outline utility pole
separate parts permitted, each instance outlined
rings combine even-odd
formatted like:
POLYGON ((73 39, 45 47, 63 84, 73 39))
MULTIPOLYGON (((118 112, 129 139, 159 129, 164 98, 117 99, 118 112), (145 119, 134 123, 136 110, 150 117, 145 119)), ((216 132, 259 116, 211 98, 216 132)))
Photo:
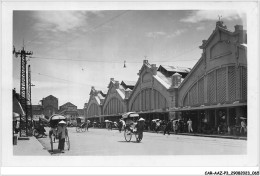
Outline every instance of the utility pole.
MULTIPOLYGON (((28 102, 27 95, 27 86, 26 81, 27 83, 26 74, 26 66, 27 62, 26 57, 33 54, 33 52, 31 52, 25 51, 24 46, 23 46, 22 50, 17 51, 16 52, 14 47, 13 51, 13 55, 14 53, 17 58, 19 54, 20 55, 21 61, 20 81, 20 103, 25 112, 25 116, 26 122, 25 126, 26 130, 26 136, 28 136, 28 113, 27 100, 28 102)), ((20 135, 21 133, 21 128, 20 130, 20 135)))
POLYGON ((31 118, 31 124, 33 124, 33 119, 32 108, 31 93, 31 87, 36 85, 31 84, 31 68, 29 64, 28 66, 28 102, 29 100, 28 105, 28 116, 32 117, 31 118))

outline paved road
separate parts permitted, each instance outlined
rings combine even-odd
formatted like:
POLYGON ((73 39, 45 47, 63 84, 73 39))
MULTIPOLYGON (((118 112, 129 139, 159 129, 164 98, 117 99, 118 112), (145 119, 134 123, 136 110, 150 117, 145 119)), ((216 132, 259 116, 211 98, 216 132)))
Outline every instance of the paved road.
MULTIPOLYGON (((242 154, 246 154, 246 147, 247 141, 243 140, 228 139, 214 138, 193 136, 179 135, 167 135, 152 133, 144 133, 144 137, 140 144, 135 142, 135 138, 133 135, 131 143, 125 141, 123 133, 119 133, 117 130, 109 131, 105 129, 96 129, 90 128, 89 131, 77 133, 75 128, 68 128, 69 131, 70 143, 71 146, 69 151, 65 151, 65 153, 59 153, 57 149, 51 154, 56 155, 60 155, 81 156, 88 155, 99 156, 142 155, 217 155, 228 154, 233 155, 242 154)), ((45 149, 50 151, 50 142, 48 137, 46 138, 40 138, 38 139, 44 147, 45 149)), ((56 149, 58 148, 57 144, 53 145, 56 149)), ((50 129, 46 129, 47 132, 50 129)))

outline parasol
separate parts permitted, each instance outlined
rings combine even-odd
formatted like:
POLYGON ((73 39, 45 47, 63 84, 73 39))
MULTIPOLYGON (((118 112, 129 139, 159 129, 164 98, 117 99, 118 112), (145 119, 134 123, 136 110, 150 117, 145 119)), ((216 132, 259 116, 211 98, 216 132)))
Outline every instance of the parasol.
POLYGON ((139 114, 138 114, 134 112, 128 112, 124 114, 123 113, 122 118, 125 119, 130 117, 134 118, 132 117, 139 117, 139 114))
POLYGON ((78 117, 75 118, 79 119, 84 120, 84 117, 80 117, 82 116, 78 117))
POLYGON ((145 121, 145 119, 141 118, 137 121, 145 121))

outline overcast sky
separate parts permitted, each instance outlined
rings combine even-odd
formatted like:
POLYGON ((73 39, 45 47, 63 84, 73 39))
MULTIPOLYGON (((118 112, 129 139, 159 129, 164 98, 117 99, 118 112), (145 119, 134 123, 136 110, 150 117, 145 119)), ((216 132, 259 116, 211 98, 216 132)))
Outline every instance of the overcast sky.
MULTIPOLYGON (((25 49, 33 52, 33 57, 27 63, 31 65, 32 75, 32 82, 35 86, 32 89, 32 103, 37 104, 44 96, 53 95, 59 99, 59 106, 67 102, 71 102, 81 109, 88 100, 91 86, 95 86, 98 89, 106 91, 110 78, 114 78, 120 81, 124 80, 137 81, 138 77, 137 73, 141 67, 143 61, 146 57, 150 63, 154 63, 158 65, 165 65, 182 66, 192 68, 201 55, 201 51, 199 47, 204 39, 207 39, 214 29, 219 14, 221 15, 225 25, 233 32, 235 24, 242 24, 246 30, 246 22, 244 14, 233 11, 180 11, 175 10, 169 11, 111 11, 14 11, 13 18, 13 40, 16 51, 22 48, 24 39, 25 49), (123 68, 124 61, 126 61, 126 68, 123 68)), ((20 59, 13 57, 13 86, 19 93, 20 81, 20 59)))

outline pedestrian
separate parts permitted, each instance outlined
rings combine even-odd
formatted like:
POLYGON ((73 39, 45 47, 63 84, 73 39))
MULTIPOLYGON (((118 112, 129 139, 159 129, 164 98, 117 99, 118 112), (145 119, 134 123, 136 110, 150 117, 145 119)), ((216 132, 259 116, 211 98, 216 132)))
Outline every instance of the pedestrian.
POLYGON ((188 123, 187 121, 188 129, 188 133, 193 132, 192 125, 192 121, 189 117, 188 123))
POLYGON ((176 134, 176 132, 177 120, 173 120, 172 123, 172 125, 173 133, 176 134))
POLYGON ((245 134, 247 132, 247 128, 245 120, 244 119, 241 121, 240 134, 245 134))
POLYGON ((138 137, 137 139, 136 137, 137 142, 140 142, 142 140, 143 136, 144 127, 145 123, 144 122, 145 120, 141 117, 137 122, 136 126, 135 126, 137 131, 138 137))
POLYGON ((164 131, 164 136, 166 133, 166 131, 169 136, 170 134, 170 132, 172 124, 173 119, 172 119, 169 121, 168 122, 166 125, 166 127, 164 131))
POLYGON ((59 141, 58 148, 60 151, 60 152, 64 153, 65 135, 66 137, 66 122, 62 120, 62 122, 61 120, 58 124, 58 137, 59 141))
POLYGON ((158 119, 157 118, 156 123, 155 132, 158 133, 160 126, 160 120, 158 119))

